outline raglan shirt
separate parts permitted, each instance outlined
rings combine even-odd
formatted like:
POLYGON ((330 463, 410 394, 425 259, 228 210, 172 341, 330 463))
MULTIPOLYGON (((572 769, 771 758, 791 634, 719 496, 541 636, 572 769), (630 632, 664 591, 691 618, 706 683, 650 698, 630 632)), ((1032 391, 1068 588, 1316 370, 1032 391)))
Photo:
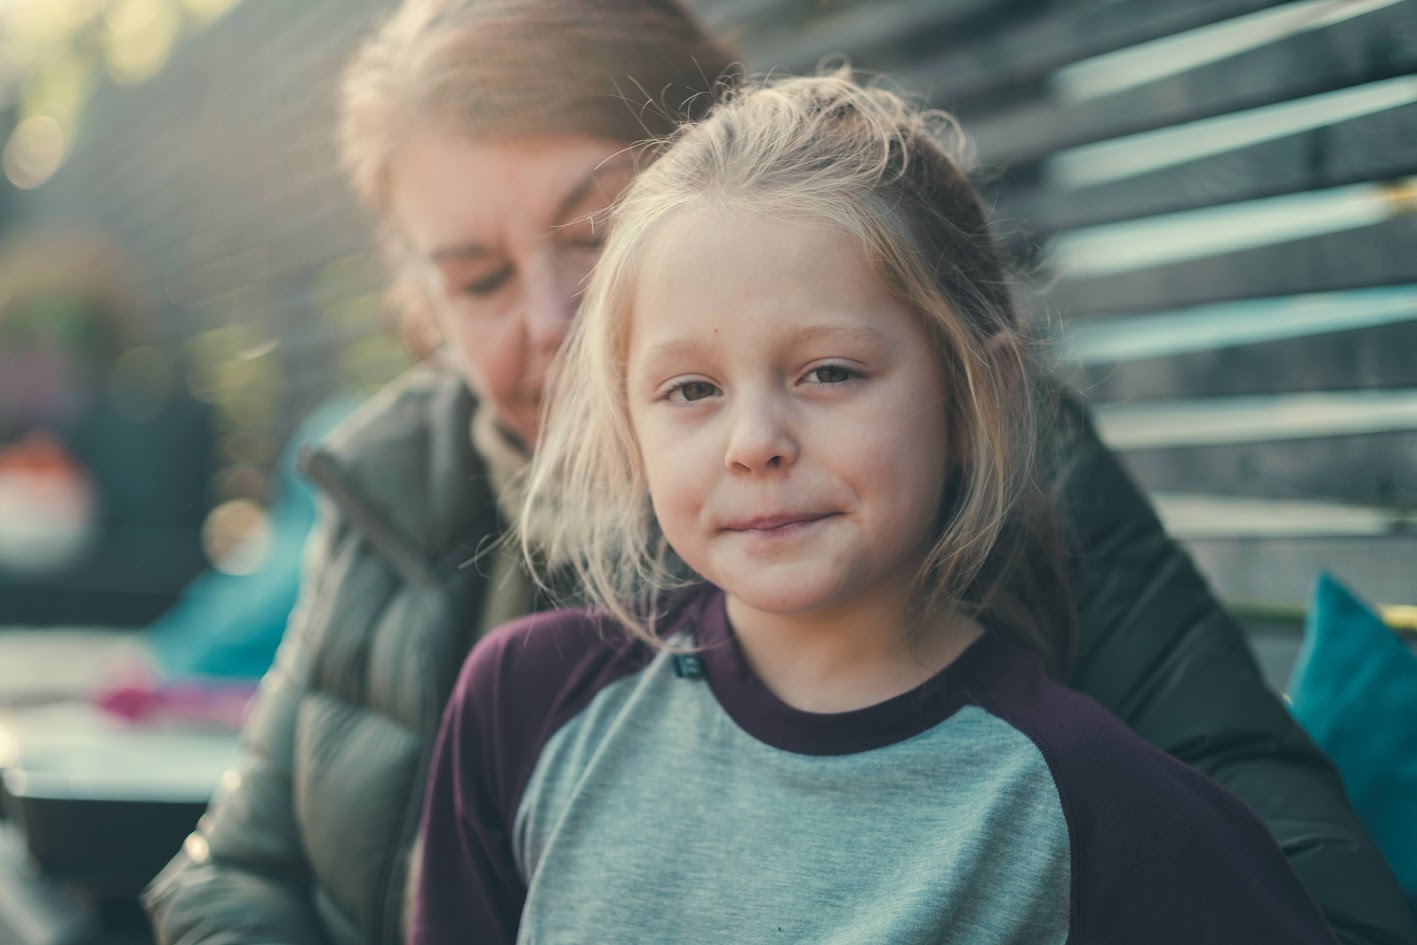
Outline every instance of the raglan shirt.
POLYGON ((955 943, 1178 943, 1331 943, 1336 940, 1260 819, 1218 785, 1142 741, 1093 702, 1047 678, 1040 657, 999 633, 987 632, 942 672, 910 692, 861 710, 832 714, 805 713, 781 702, 753 675, 733 635, 720 591, 706 585, 681 596, 661 624, 666 641, 698 647, 694 656, 653 647, 583 610, 526 616, 483 639, 470 656, 445 714, 430 774, 411 942, 486 945, 800 943, 827 945, 955 943))

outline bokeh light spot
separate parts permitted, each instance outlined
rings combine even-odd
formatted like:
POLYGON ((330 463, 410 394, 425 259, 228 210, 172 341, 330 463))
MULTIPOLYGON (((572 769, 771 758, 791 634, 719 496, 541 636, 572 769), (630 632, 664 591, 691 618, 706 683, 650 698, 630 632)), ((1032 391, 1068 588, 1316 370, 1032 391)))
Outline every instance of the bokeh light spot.
POLYGON ((62 163, 67 143, 63 128, 57 120, 47 115, 37 115, 25 119, 16 126, 4 149, 3 164, 6 177, 15 187, 28 190, 39 186, 49 179, 62 163))
POLYGON ((203 549, 214 568, 225 573, 237 575, 254 573, 263 565, 270 548, 270 524, 265 508, 251 500, 239 499, 221 503, 207 516, 202 528, 203 549))
POLYGON ((104 8, 104 19, 109 28, 106 40, 107 61, 110 74, 119 83, 132 84, 148 79, 162 69, 170 55, 181 24, 181 12, 168 0, 111 0, 104 8))
POLYGON ((189 13, 198 19, 209 20, 215 19, 227 13, 238 4, 241 0, 183 0, 183 4, 189 13))

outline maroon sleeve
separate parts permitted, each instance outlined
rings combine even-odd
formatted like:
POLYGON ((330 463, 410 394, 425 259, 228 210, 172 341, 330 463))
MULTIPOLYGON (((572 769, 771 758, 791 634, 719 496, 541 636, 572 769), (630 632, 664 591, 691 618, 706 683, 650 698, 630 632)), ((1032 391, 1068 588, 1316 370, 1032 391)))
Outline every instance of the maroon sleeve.
POLYGON ((414 866, 415 886, 409 941, 414 945, 475 942, 484 945, 514 945, 525 893, 512 853, 510 813, 499 803, 495 777, 499 769, 495 711, 500 689, 498 650, 504 650, 509 633, 499 632, 483 640, 469 656, 445 713, 434 749, 424 807, 421 835, 414 866))
POLYGON ((522 795, 545 744, 559 728, 582 711, 603 687, 645 666, 654 650, 579 609, 530 615, 491 632, 470 653, 445 711, 432 758, 415 869, 410 942, 416 945, 442 944, 513 945, 527 891, 515 860, 512 831, 522 795))
POLYGON ((1327 921, 1294 872, 1265 824, 1244 804, 1219 785, 1139 740, 1132 751, 1081 751, 1067 764, 1074 786, 1071 808, 1079 839, 1073 864, 1078 873, 1075 933, 1079 942, 1233 945, 1273 942, 1288 945, 1337 945, 1327 921))
POLYGON ((1291 945, 1337 945, 1331 929, 1263 822, 1236 797, 1200 773, 1147 744, 1089 698, 1045 680, 1040 664, 1030 677, 1012 677, 992 691, 989 708, 1034 739, 1052 771, 1069 830, 1073 851, 1073 930, 1068 942, 1164 945, 1253 945, 1258 942, 1291 945))

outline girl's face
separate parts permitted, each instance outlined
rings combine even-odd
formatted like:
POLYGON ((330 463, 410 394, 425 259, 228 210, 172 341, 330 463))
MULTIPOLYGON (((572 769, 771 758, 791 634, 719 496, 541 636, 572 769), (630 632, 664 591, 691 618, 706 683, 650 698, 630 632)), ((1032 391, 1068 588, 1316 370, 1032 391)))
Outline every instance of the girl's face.
POLYGON ((476 140, 432 126, 421 129, 396 155, 390 166, 390 215, 421 264, 439 326, 467 382, 506 429, 533 447, 548 366, 562 341, 603 240, 606 212, 633 175, 632 161, 621 142, 574 135, 561 135, 501 140, 476 140))
POLYGON ((669 221, 650 241, 639 264, 628 350, 627 386, 630 412, 658 522, 674 550, 693 568, 750 610, 778 615, 831 613, 879 603, 898 612, 932 538, 948 463, 946 386, 935 344, 912 312, 879 285, 856 243, 839 229, 819 221, 780 219, 744 212, 723 215, 699 211, 669 221))

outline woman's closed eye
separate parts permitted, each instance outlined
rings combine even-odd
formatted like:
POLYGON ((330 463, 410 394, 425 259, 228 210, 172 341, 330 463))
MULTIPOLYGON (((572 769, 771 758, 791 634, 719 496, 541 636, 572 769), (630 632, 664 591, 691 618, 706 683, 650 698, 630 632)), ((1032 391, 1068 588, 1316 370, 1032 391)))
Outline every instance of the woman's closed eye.
POLYGON ((462 284, 461 293, 465 295, 480 298, 493 295, 509 282, 513 273, 512 267, 505 266, 462 284))
POLYGON ((597 253, 601 250, 608 235, 608 208, 584 216, 564 226, 557 228, 556 238, 564 246, 583 251, 597 253))
POLYGON ((603 232, 598 232, 594 234, 577 237, 566 241, 571 248, 585 252, 598 254, 604 246, 605 236, 603 232))

